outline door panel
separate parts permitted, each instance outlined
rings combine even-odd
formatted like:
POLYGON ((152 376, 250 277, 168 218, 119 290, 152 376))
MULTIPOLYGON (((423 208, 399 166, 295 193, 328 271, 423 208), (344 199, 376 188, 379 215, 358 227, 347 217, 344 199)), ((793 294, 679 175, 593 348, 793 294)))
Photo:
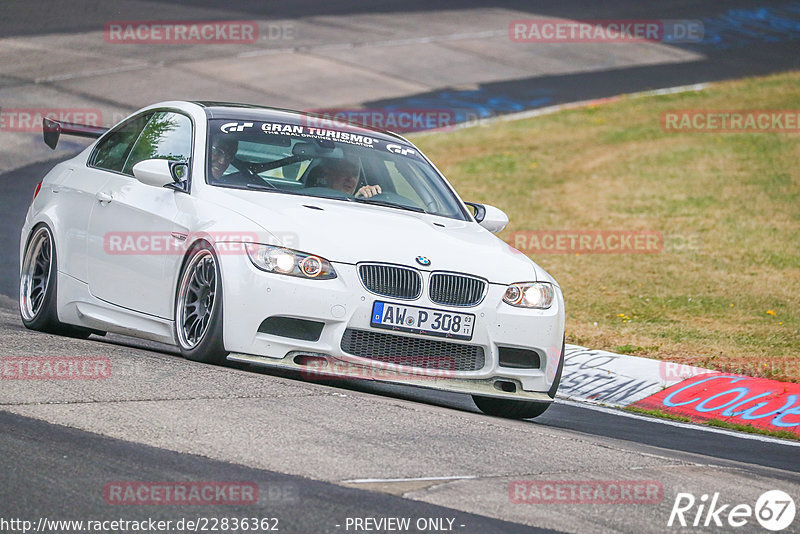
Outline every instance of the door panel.
POLYGON ((172 225, 177 213, 175 196, 181 194, 172 190, 147 186, 134 179, 119 175, 110 179, 101 190, 111 197, 111 201, 96 200, 90 220, 89 267, 89 288, 94 296, 122 307, 165 318, 172 318, 172 277, 165 272, 169 254, 180 254, 177 245, 182 244, 171 235, 173 231, 187 233, 172 225))
POLYGON ((89 285, 91 293, 102 300, 136 311, 169 319, 173 317, 174 277, 172 271, 183 257, 183 241, 172 236, 189 233, 175 223, 178 213, 177 196, 185 194, 170 189, 145 185, 132 176, 132 167, 140 161, 147 159, 166 159, 189 162, 191 154, 192 126, 187 116, 171 112, 156 112, 151 118, 140 134, 121 167, 122 173, 113 173, 98 194, 91 212, 89 230, 89 285))

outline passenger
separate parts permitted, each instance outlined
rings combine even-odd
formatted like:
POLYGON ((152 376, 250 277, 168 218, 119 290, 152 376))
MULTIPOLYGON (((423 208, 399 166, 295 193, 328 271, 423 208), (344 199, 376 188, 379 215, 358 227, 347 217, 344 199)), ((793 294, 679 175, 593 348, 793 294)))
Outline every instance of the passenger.
POLYGON ((219 137, 212 143, 211 156, 211 174, 214 179, 220 179, 228 168, 231 162, 234 158, 238 149, 238 140, 228 137, 219 137))

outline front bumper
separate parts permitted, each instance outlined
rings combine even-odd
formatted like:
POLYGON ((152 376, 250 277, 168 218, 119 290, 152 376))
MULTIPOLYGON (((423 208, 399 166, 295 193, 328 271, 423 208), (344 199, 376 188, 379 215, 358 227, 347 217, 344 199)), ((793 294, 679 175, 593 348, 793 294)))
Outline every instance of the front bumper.
MULTIPOLYGON (((309 280, 264 272, 256 269, 244 254, 220 256, 223 292, 224 341, 230 360, 297 370, 309 377, 329 376, 375 380, 464 393, 547 402, 552 400, 548 394, 561 360, 564 329, 563 298, 559 288, 552 307, 546 310, 516 308, 501 302, 506 286, 501 284, 489 284, 486 296, 480 304, 469 308, 445 306, 431 302, 425 291, 418 299, 411 301, 393 299, 371 293, 361 284, 356 265, 333 263, 338 278, 331 280, 309 280), (341 342, 346 329, 371 331, 418 340, 443 340, 437 337, 375 329, 369 325, 374 300, 476 315, 471 341, 444 340, 449 342, 483 347, 485 359, 481 369, 462 371, 429 369, 390 364, 349 354, 342 349, 341 342), (319 339, 311 341, 258 332, 261 322, 272 316, 292 317, 324 323, 319 339), (520 369, 500 366, 499 347, 530 349, 539 353, 540 365, 538 369, 520 369)), ((429 273, 423 271, 423 284, 426 289, 429 273)))

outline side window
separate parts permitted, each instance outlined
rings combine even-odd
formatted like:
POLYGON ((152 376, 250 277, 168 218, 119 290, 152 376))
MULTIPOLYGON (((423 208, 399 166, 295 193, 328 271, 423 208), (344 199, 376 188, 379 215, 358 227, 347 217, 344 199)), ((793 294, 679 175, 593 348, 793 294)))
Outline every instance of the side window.
POLYGON ((147 113, 136 117, 132 118, 118 129, 107 136, 98 146, 90 162, 90 166, 113 171, 121 172, 125 162, 129 155, 132 147, 144 127, 153 115, 152 113, 147 113))
POLYGON ((188 162, 191 155, 192 141, 192 127, 190 119, 186 116, 178 113, 168 112, 156 112, 142 131, 132 149, 122 170, 126 174, 132 174, 132 169, 135 164, 148 159, 167 159, 173 161, 188 162))

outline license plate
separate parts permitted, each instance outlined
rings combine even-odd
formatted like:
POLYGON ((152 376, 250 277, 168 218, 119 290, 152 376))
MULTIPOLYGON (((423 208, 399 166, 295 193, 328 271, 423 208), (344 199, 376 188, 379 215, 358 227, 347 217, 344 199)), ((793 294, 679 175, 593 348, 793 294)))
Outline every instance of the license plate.
POLYGON ((371 320, 371 326, 379 328, 464 340, 471 340, 473 333, 475 318, 473 314, 456 313, 433 309, 374 301, 371 320))

